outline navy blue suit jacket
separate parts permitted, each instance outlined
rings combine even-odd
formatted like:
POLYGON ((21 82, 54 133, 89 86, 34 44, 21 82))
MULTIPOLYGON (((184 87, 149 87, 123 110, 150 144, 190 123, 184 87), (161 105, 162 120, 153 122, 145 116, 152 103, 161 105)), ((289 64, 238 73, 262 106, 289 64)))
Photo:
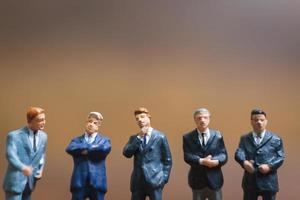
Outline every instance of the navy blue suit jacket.
POLYGON ((137 134, 130 137, 128 142, 125 146, 123 150, 123 155, 128 158, 134 157, 134 168, 131 177, 131 182, 130 187, 132 192, 138 190, 141 184, 141 177, 144 177, 144 180, 149 187, 153 189, 162 188, 167 183, 169 178, 172 165, 172 161, 171 154, 167 140, 166 136, 162 133, 157 130, 153 129, 150 139, 145 148, 142 148, 142 140, 138 139, 137 134))
POLYGON ((87 143, 84 137, 84 135, 74 138, 70 143, 66 149, 66 152, 73 156, 74 165, 73 172, 71 180, 71 187, 70 185, 71 190, 87 187, 86 186, 88 180, 91 186, 103 192, 107 192, 106 173, 105 160, 107 156, 111 150, 111 144, 109 139, 98 133, 94 142, 90 144, 87 143), (83 156, 81 153, 83 150, 87 150, 88 154, 83 156))
POLYGON ((248 173, 245 169, 242 184, 243 189, 257 189, 277 192, 279 189, 278 185, 277 170, 282 164, 284 160, 284 153, 282 139, 275 134, 267 130, 263 139, 259 145, 256 144, 252 134, 252 132, 242 136, 240 140, 239 146, 235 154, 235 160, 243 167, 244 160, 253 160, 254 162, 255 172, 252 174, 248 173), (260 173, 257 168, 262 164, 267 164, 271 167, 271 171, 269 173, 265 174, 260 173))
POLYGON ((193 189, 201 189, 205 187, 209 187, 214 190, 220 189, 223 184, 223 176, 221 168, 227 161, 227 152, 224 143, 223 138, 220 132, 209 128, 210 133, 210 137, 205 146, 206 147, 202 147, 199 139, 197 129, 196 129, 188 133, 183 136, 183 142, 184 158, 185 162, 189 164, 190 166, 188 177, 189 186, 193 189), (213 168, 209 168, 200 164, 199 159, 207 156, 212 154, 212 159, 219 160, 219 165, 213 168))

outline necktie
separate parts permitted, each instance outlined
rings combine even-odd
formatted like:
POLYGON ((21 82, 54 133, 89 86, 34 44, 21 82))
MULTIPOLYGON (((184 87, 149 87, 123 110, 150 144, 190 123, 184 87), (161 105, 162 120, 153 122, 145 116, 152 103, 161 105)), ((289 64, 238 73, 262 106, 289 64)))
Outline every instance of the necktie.
POLYGON ((147 134, 146 133, 143 137, 142 145, 144 149, 145 145, 146 147, 147 137, 146 139, 147 134))
POLYGON ((205 146, 205 140, 204 136, 205 138, 205 133, 201 133, 202 139, 202 144, 200 145, 205 146))
POLYGON ((257 135, 256 138, 256 143, 259 145, 261 141, 261 135, 257 135))
POLYGON ((35 153, 37 149, 36 140, 37 131, 34 131, 33 134, 33 149, 35 153))

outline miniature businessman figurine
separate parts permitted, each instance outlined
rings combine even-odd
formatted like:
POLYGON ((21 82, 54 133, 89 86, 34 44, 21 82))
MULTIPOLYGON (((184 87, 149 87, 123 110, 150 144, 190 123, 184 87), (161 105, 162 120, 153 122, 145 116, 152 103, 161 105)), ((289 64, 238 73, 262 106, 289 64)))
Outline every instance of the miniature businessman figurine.
POLYGON ((172 165, 172 161, 171 154, 166 136, 161 132, 151 127, 150 122, 151 117, 147 109, 142 107, 134 111, 135 118, 138 125, 140 129, 140 132, 130 137, 128 142, 125 146, 123 150, 123 155, 128 158, 134 157, 134 168, 131 177, 131 183, 130 188, 132 193, 131 200, 145 200, 147 196, 152 200, 162 200, 162 191, 164 186, 168 181, 172 165))
POLYGON ((70 143, 66 149, 66 152, 73 156, 74 166, 72 175, 70 188, 72 195, 72 200, 85 200, 87 197, 91 200, 104 200, 105 193, 107 192, 106 173, 105 160, 107 156, 111 150, 111 144, 109 139, 98 132, 98 130, 102 123, 103 117, 100 112, 90 112, 87 118, 85 129, 85 133, 82 135, 73 139, 70 143))
POLYGON ((221 188, 223 185, 223 176, 221 168, 227 161, 227 153, 221 133, 217 130, 211 129, 208 127, 210 122, 210 112, 205 108, 199 108, 194 113, 194 120, 196 124, 197 128, 188 133, 183 136, 183 141, 184 159, 186 163, 190 165, 190 168, 188 176, 188 181, 189 185, 192 189, 193 196, 193 200, 222 200, 222 195, 221 188))
POLYGON ((279 189, 278 185, 277 170, 282 164, 284 160, 284 153, 282 139, 275 134, 270 131, 266 130, 267 123, 267 119, 266 114, 263 110, 259 109, 254 109, 251 113, 251 124, 254 130, 241 137, 238 149, 236 151, 235 155, 235 159, 241 166, 244 170, 244 174, 243 178, 242 185, 244 192, 243 200, 257 200, 258 196, 262 196, 262 200, 276 200, 276 194, 279 189))
POLYGON ((30 107, 27 112, 27 126, 13 131, 8 133, 6 145, 6 157, 8 161, 8 165, 4 180, 3 188, 4 188, 6 200, 31 200, 31 194, 35 187, 37 180, 41 179, 43 173, 43 169, 45 162, 45 152, 47 141, 47 134, 43 130, 45 126, 45 113, 44 109, 37 107, 30 107))

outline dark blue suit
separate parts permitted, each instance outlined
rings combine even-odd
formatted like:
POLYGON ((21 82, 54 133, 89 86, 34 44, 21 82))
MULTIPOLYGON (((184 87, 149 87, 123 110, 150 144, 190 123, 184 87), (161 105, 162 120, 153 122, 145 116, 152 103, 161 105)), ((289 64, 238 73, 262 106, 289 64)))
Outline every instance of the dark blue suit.
POLYGON ((201 189, 207 187, 213 190, 217 190, 221 188, 223 184, 223 176, 221 168, 227 161, 227 152, 224 143, 223 138, 220 132, 209 128, 210 135, 209 139, 204 147, 201 146, 200 141, 198 135, 197 128, 189 133, 185 134, 183 137, 183 142, 184 158, 185 162, 189 164, 190 168, 188 176, 188 180, 189 186, 193 189, 201 189), (212 154, 212 160, 219 160, 219 165, 213 168, 209 168, 200 164, 199 159, 207 156, 212 154))
POLYGON ((252 175, 245 170, 242 183, 242 186, 245 192, 249 191, 251 194, 254 191, 268 191, 276 193, 279 189, 278 185, 277 170, 282 164, 284 160, 284 153, 282 139, 275 134, 267 130, 263 139, 259 145, 256 144, 253 137, 252 132, 242 136, 240 140, 239 146, 235 154, 235 160, 243 167, 244 160, 254 160, 254 165, 255 171, 252 175), (258 166, 262 164, 267 164, 271 167, 271 171, 267 174, 263 174, 258 171, 258 166))
MULTIPOLYGON (((83 189, 87 188, 91 189, 92 193, 96 192, 100 192, 104 194, 107 191, 106 174, 105 160, 111 149, 111 144, 109 139, 99 134, 97 134, 94 142, 90 144, 87 143, 83 135, 72 140, 66 149, 66 152, 72 155, 74 163, 74 167, 72 176, 70 189, 73 194, 73 199, 79 199, 83 200, 85 197, 78 197, 78 195, 83 195, 82 192, 77 192, 83 189), (83 150, 87 150, 88 154, 84 155, 81 154, 83 150)), ((88 194, 84 196, 94 195, 92 194, 88 194)), ((89 197, 93 199, 99 199, 97 198, 89 197)), ((89 191, 86 192, 89 193, 89 191)))
POLYGON ((134 155, 134 168, 131 177, 131 182, 130 186, 132 194, 132 200, 141 200, 146 198, 146 196, 149 196, 151 200, 161 200, 161 193, 164 186, 168 181, 172 165, 172 161, 171 154, 167 140, 164 134, 157 130, 153 129, 151 136, 148 143, 147 143, 146 147, 142 148, 142 141, 135 135, 131 136, 128 142, 125 146, 123 150, 123 155, 130 159, 134 155))

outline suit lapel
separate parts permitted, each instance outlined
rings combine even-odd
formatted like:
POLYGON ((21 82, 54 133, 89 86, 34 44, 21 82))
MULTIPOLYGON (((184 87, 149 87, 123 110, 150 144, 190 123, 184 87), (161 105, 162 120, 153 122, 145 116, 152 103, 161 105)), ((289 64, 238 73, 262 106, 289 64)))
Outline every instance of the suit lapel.
POLYGON ((25 126, 21 132, 21 135, 24 147, 27 151, 29 155, 32 153, 33 153, 33 151, 29 138, 29 129, 26 127, 25 126))
POLYGON ((97 133, 97 134, 94 141, 93 140, 92 144, 96 144, 100 143, 100 142, 102 138, 100 134, 101 133, 97 133))
POLYGON ((211 144, 214 139, 216 134, 214 130, 213 132, 210 128, 209 132, 210 130, 210 136, 204 148, 207 149, 211 144))
POLYGON ((247 139, 250 140, 253 146, 257 147, 257 145, 253 137, 253 135, 251 131, 249 134, 248 132, 247 139))
POLYGON ((202 149, 202 145, 200 144, 199 135, 197 131, 197 129, 195 129, 192 133, 192 137, 193 141, 196 145, 197 146, 199 147, 199 145, 202 149))
POLYGON ((144 149, 144 151, 147 151, 152 145, 156 139, 157 133, 155 132, 158 132, 154 129, 153 129, 149 140, 144 149))
POLYGON ((272 135, 267 131, 266 131, 263 139, 258 146, 260 147, 258 148, 260 148, 266 144, 272 137, 272 135))
POLYGON ((38 152, 41 147, 43 143, 43 140, 41 131, 39 130, 37 133, 38 141, 37 146, 37 150, 38 152))

